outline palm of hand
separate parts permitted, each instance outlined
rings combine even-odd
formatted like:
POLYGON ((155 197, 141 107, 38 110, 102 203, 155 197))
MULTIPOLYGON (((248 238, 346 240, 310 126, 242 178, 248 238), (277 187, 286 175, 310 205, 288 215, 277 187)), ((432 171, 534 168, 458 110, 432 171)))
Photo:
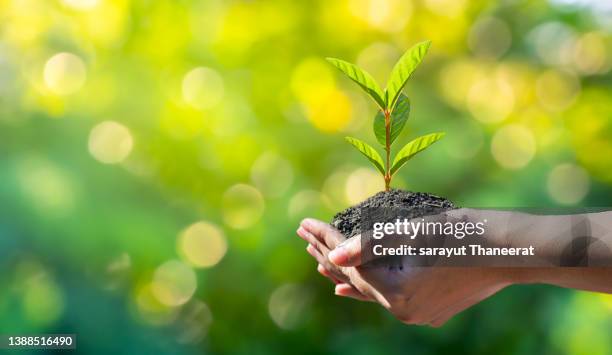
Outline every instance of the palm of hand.
POLYGON ((351 266, 338 266, 328 260, 329 253, 347 239, 325 222, 305 219, 297 233, 309 243, 308 251, 319 263, 318 269, 320 273, 336 282, 336 294, 361 300, 378 302, 402 322, 409 324, 426 324, 439 327, 456 314, 490 296, 507 286, 511 282, 500 276, 505 274, 501 269, 442 267, 408 267, 405 259, 394 257, 381 258, 363 265, 351 266))

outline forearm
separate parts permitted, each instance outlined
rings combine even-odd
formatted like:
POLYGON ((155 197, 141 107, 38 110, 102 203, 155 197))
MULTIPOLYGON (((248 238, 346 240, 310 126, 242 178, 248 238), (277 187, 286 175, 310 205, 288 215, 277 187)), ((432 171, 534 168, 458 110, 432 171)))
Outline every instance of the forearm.
POLYGON ((612 216, 612 212, 593 213, 570 215, 535 215, 518 212, 477 210, 479 218, 487 218, 491 228, 489 235, 495 243, 515 247, 526 247, 533 244, 537 255, 546 260, 551 265, 547 267, 514 267, 503 270, 512 283, 540 283, 575 289, 599 292, 612 293, 612 216))
POLYGON ((593 213, 569 215, 537 215, 513 211, 479 210, 472 210, 472 217, 481 220, 487 220, 487 237, 492 243, 500 246, 517 247, 534 247, 537 258, 542 264, 529 264, 525 266, 541 266, 545 265, 570 267, 577 266, 599 266, 612 267, 612 212, 593 213))

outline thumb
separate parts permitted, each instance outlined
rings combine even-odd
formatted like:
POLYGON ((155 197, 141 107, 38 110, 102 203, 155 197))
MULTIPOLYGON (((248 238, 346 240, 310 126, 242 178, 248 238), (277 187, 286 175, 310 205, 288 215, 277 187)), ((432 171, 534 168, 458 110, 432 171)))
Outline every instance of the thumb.
POLYGON ((353 237, 346 240, 340 244, 328 254, 329 261, 338 266, 356 266, 361 265, 361 241, 360 235, 353 237))

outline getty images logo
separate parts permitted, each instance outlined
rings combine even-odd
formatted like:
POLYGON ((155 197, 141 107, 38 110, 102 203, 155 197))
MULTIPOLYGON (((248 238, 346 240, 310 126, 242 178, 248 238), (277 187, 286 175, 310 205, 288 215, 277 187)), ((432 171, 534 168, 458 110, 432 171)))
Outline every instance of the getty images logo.
POLYGON ((467 236, 481 236, 485 234, 486 219, 478 222, 466 222, 462 221, 454 222, 427 221, 423 218, 418 221, 397 218, 395 222, 377 222, 373 224, 373 232, 372 237, 377 240, 389 235, 400 236, 404 236, 414 240, 418 236, 452 236, 457 239, 462 239, 467 236))

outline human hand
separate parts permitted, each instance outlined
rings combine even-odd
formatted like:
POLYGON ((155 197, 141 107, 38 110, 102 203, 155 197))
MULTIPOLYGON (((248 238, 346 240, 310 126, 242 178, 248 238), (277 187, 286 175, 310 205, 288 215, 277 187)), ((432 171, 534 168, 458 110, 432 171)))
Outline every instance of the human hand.
POLYGON ((451 317, 516 282, 515 273, 509 268, 426 267, 418 267, 406 266, 405 259, 398 257, 387 257, 365 262, 361 257, 361 245, 359 235, 347 240, 343 235, 327 223, 312 219, 305 219, 296 233, 309 243, 307 250, 318 262, 318 271, 336 283, 335 293, 340 296, 344 296, 366 301, 373 301, 379 303, 401 321, 407 324, 430 325, 436 327, 443 325, 451 317))

